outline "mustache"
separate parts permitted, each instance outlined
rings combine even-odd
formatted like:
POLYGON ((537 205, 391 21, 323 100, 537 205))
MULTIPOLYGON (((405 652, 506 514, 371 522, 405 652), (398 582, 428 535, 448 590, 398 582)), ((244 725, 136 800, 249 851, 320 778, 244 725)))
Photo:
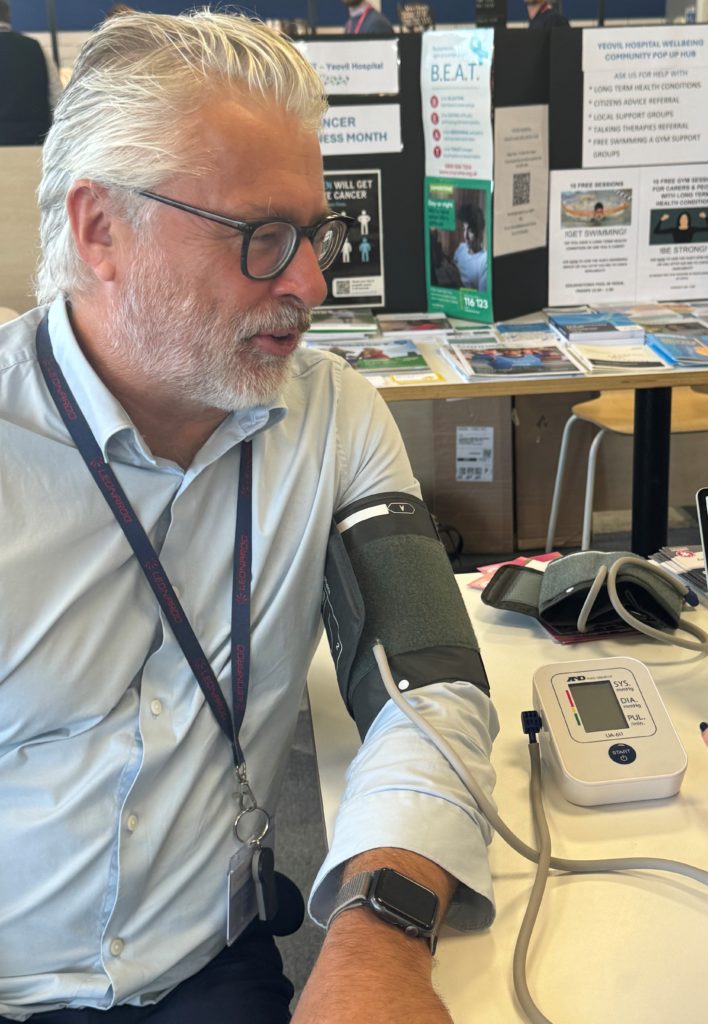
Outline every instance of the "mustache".
POLYGON ((307 307, 297 304, 278 305, 278 306, 242 314, 239 318, 238 329, 238 336, 244 339, 260 334, 286 334, 294 331, 301 334, 305 333, 311 326, 311 312, 307 307))

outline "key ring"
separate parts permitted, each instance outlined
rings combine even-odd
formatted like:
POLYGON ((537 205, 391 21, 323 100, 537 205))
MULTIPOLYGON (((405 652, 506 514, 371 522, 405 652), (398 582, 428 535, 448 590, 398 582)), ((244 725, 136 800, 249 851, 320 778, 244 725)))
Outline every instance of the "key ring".
POLYGON ((252 845, 256 845, 260 844, 270 830, 270 817, 264 809, 255 805, 256 806, 246 808, 239 813, 236 818, 233 826, 237 838, 240 842, 252 845), (252 823, 254 827, 244 834, 244 820, 249 815, 256 815, 256 820, 252 823))

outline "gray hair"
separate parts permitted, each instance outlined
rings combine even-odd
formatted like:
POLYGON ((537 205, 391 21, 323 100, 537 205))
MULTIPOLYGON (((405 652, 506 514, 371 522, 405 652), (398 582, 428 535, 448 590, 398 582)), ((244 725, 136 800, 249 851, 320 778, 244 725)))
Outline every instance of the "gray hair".
POLYGON ((306 128, 318 129, 327 105, 320 79, 289 39, 246 15, 215 13, 205 9, 178 15, 125 14, 105 21, 85 44, 77 60, 70 83, 60 99, 43 149, 43 176, 38 192, 41 215, 41 253, 36 282, 38 302, 49 302, 58 294, 84 291, 91 279, 75 248, 66 209, 66 196, 73 182, 84 177, 106 187, 113 210, 139 230, 151 217, 150 205, 137 198, 138 190, 154 190, 175 173, 205 173, 209 170, 191 129, 199 111, 214 95, 229 89, 275 101, 298 118, 306 128))

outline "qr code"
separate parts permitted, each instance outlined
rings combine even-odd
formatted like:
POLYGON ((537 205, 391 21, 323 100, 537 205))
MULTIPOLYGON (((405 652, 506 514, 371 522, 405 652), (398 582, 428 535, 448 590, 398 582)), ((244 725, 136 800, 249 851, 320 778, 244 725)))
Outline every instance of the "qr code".
POLYGON ((513 175, 513 197, 512 206, 529 204, 530 199, 530 172, 518 173, 513 175))
POLYGON ((351 293, 351 282, 347 279, 338 279, 333 282, 333 295, 336 297, 340 297, 349 296, 351 293))

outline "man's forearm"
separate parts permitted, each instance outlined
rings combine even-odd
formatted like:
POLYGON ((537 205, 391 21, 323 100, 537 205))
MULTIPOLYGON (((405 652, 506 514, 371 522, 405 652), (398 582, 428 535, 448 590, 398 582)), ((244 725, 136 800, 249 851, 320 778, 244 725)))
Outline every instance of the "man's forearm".
MULTIPOLYGON (((332 1024, 345 1020, 352 1024, 404 1024, 449 1024, 450 1017, 432 986, 432 959, 427 940, 409 937, 400 929, 383 921, 366 908, 355 908, 340 914, 334 922, 325 940, 321 954, 298 1006, 293 1024, 332 1024)), ((384 867, 392 867, 437 893, 442 917, 456 887, 457 881, 435 864, 412 852, 400 849, 376 849, 356 856, 345 866, 343 881, 358 873, 384 867)))

